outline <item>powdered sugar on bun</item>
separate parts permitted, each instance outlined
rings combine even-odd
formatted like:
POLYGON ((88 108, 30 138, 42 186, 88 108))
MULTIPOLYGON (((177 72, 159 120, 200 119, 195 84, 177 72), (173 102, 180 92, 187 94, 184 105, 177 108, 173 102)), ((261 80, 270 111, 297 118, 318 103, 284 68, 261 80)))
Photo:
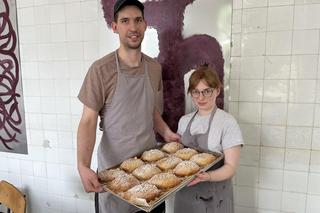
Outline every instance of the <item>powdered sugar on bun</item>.
POLYGON ((135 157, 136 158, 130 158, 126 160, 122 163, 121 162, 120 168, 121 168, 126 171, 130 173, 134 170, 140 166, 144 164, 144 162, 142 160, 135 157))
POLYGON ((104 182, 112 181, 113 180, 117 177, 126 173, 122 170, 118 168, 116 169, 105 170, 98 173, 98 176, 101 181, 104 182))
POLYGON ((154 162, 165 157, 165 153, 164 153, 160 150, 156 149, 152 149, 147 151, 146 151, 142 154, 141 159, 148 162, 154 162))
POLYGON ((107 183, 107 187, 111 189, 113 191, 117 193, 126 191, 134 186, 139 184, 140 183, 133 175, 124 173, 126 174, 118 175, 115 179, 110 182, 107 183))
POLYGON ((157 186, 158 188, 163 189, 169 189, 177 185, 181 182, 181 179, 174 175, 175 174, 169 173, 159 173, 161 174, 154 175, 148 182, 153 184, 157 186))
POLYGON ((199 153, 201 154, 197 154, 191 157, 190 161, 192 161, 196 163, 200 166, 203 167, 207 165, 208 165, 213 162, 216 158, 214 155, 207 153, 199 153))
POLYGON ((179 150, 180 149, 182 149, 184 147, 183 144, 175 142, 169 142, 171 143, 166 143, 162 148, 162 150, 170 154, 172 154, 179 150))
POLYGON ((167 170, 175 168, 175 166, 181 162, 183 161, 179 158, 172 155, 172 156, 167 157, 160 160, 156 162, 156 165, 161 169, 164 171, 168 171, 167 170))
POLYGON ((159 196, 161 192, 156 186, 150 183, 146 182, 145 182, 143 183, 142 183, 133 187, 123 194, 123 197, 128 200, 131 201, 132 201, 138 198, 144 199, 148 202, 149 202, 159 196))
POLYGON ((144 165, 143 165, 134 170, 132 174, 138 178, 138 179, 143 180, 147 180, 149 179, 156 174, 161 173, 161 170, 154 164, 146 164, 144 165))
POLYGON ((181 177, 185 176, 189 176, 194 174, 198 172, 200 169, 200 168, 195 162, 191 161, 183 161, 176 166, 174 170, 174 174, 181 177))
POLYGON ((183 160, 188 160, 194 155, 198 153, 195 149, 189 148, 185 148, 178 150, 174 155, 182 159, 183 160))

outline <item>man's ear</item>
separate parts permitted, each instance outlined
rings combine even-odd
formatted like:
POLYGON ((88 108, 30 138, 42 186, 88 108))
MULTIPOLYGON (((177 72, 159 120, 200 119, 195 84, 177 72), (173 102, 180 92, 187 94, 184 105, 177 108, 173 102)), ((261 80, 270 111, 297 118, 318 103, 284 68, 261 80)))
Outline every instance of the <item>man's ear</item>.
POLYGON ((144 18, 145 27, 145 31, 146 31, 148 24, 147 26, 147 22, 144 18))
POLYGON ((117 23, 113 21, 111 24, 111 25, 113 32, 118 34, 117 25, 117 23))

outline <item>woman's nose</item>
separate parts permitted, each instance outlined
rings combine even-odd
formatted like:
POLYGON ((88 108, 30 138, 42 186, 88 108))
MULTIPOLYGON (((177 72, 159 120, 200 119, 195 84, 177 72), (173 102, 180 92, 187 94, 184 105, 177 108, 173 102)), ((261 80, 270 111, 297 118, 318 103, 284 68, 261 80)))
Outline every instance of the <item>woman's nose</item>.
POLYGON ((205 100, 205 97, 203 93, 204 92, 200 92, 199 97, 199 99, 203 100, 204 98, 205 100))

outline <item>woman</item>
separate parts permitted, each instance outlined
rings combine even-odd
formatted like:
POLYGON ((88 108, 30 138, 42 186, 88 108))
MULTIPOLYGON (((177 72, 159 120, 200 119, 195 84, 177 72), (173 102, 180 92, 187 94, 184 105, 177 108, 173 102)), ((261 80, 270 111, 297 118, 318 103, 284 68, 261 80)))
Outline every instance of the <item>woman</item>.
POLYGON ((236 121, 231 115, 224 111, 216 107, 216 99, 220 92, 222 86, 217 73, 212 67, 205 66, 201 66, 192 74, 189 80, 189 85, 188 92, 191 96, 193 101, 197 107, 197 111, 183 116, 179 122, 178 129, 178 133, 182 135, 182 142, 184 145, 205 151, 212 151, 221 152, 225 154, 224 163, 218 168, 213 168, 209 171, 201 173, 186 187, 176 193, 174 199, 169 199, 168 203, 167 212, 184 213, 206 212, 215 213, 230 213, 234 212, 233 203, 233 193, 231 179, 234 175, 239 161, 240 151, 243 141, 239 127, 236 121))

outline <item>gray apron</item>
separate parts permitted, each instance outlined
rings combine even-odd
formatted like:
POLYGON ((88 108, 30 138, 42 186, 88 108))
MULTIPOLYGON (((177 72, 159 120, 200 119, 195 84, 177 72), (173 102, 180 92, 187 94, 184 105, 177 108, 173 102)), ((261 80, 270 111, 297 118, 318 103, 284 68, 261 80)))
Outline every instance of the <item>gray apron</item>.
MULTIPOLYGON (((148 73, 147 64, 143 57, 144 73, 135 75, 126 74, 121 71, 116 51, 117 76, 117 80, 115 92, 110 106, 105 107, 103 119, 103 135, 98 150, 98 171, 112 167, 119 164, 126 159, 137 155, 147 149, 154 147, 156 143, 153 127, 153 116, 155 100, 153 89, 150 82, 148 73)), ((132 205, 128 204, 110 193, 105 192, 99 194, 99 213, 131 213, 140 210, 132 205)))
MULTIPOLYGON (((231 179, 227 179, 229 180, 218 182, 202 182, 195 185, 189 187, 185 187, 181 190, 175 194, 174 209, 175 213, 234 213, 233 202, 233 193, 231 179)), ((208 139, 209 131, 211 127, 212 120, 216 111, 217 107, 215 107, 211 114, 209 121, 208 129, 205 134, 201 134, 191 135, 190 128, 195 116, 198 113, 196 112, 193 116, 188 124, 187 128, 182 136, 182 142, 187 146, 203 151, 208 151, 208 139)), ((222 166, 223 162, 222 164, 213 166, 210 170, 216 169, 222 166)))

